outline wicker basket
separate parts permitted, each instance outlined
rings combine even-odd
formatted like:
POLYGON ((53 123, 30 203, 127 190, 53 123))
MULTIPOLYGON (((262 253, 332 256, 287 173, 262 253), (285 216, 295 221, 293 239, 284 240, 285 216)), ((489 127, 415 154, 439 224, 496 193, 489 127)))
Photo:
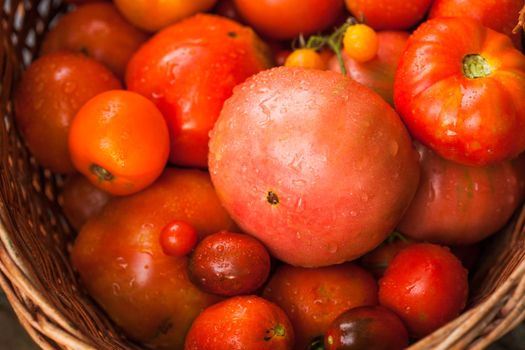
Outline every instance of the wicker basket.
MULTIPOLYGON (((0 29, 1 110, 3 117, 0 127, 0 159, 1 163, 0 184, 0 283, 24 328, 43 349, 140 349, 137 345, 125 339, 82 290, 68 261, 68 246, 73 238, 73 233, 60 211, 56 194, 62 180, 38 167, 29 155, 13 125, 13 88, 23 69, 34 57, 43 34, 54 17, 66 8, 59 0, 4 0, 0 9, 2 22, 0 29)), ((525 318, 525 209, 520 209, 504 231, 490 239, 482 254, 483 260, 473 276, 471 297, 468 310, 455 320, 414 345, 409 349, 482 349, 514 327, 525 318)))

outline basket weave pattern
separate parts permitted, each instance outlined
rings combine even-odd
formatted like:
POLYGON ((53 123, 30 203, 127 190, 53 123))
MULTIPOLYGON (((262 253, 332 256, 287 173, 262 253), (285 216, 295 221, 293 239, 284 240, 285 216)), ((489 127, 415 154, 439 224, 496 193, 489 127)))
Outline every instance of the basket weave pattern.
MULTIPOLYGON (((75 236, 61 212, 57 195, 62 179, 38 167, 27 151, 13 123, 13 107, 12 100, 15 86, 25 66, 35 57, 43 35, 54 18, 66 8, 59 0, 4 0, 0 8, 1 18, 0 35, 1 107, 0 139, 0 284, 24 327, 39 346, 46 349, 140 349, 116 331, 108 319, 83 291, 69 263, 67 249, 75 236)), ((505 230, 490 239, 481 255, 481 263, 472 279, 469 309, 454 321, 413 345, 410 349, 482 349, 514 327, 525 318, 525 210, 521 207, 505 230)))

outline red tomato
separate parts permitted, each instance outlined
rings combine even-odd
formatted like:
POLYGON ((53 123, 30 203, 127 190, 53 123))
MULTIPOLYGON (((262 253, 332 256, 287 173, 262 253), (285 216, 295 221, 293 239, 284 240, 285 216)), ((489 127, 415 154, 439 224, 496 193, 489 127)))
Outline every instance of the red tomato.
POLYGON ((407 1, 401 0, 345 0, 347 9, 359 20, 362 21, 377 30, 399 30, 408 29, 412 27, 422 20, 431 5, 432 0, 411 0, 407 1))
POLYGON ((325 334, 324 341, 326 350, 401 350, 408 346, 408 333, 402 321, 392 311, 380 306, 364 306, 352 309, 346 311, 337 317, 331 324, 325 334))
POLYGON ((68 135, 71 123, 79 109, 89 100, 98 94, 110 90, 120 88, 120 83, 114 75, 105 67, 93 59, 77 53, 60 52, 43 56, 32 63, 23 74, 16 91, 14 101, 16 123, 29 149, 39 164, 57 173, 71 173, 75 171, 68 147, 68 135))
MULTIPOLYGON (((395 72, 409 36, 408 32, 392 31, 377 32, 379 45, 376 57, 370 61, 361 63, 347 56, 344 52, 343 57, 347 75, 356 81, 372 89, 393 106, 393 92, 395 72)), ((341 68, 337 57, 332 57, 329 63, 329 69, 340 72, 341 68)))
POLYGON ((404 322, 412 336, 418 338, 425 336, 457 317, 466 304, 468 292, 468 285, 467 272, 456 257, 446 248, 437 245, 425 243, 416 243, 399 252, 385 272, 384 276, 379 283, 379 298, 380 304, 395 312, 404 322))
POLYGON ((176 220, 166 225, 161 231, 160 238, 160 245, 165 254, 171 256, 177 256, 181 257, 189 254, 197 243, 198 237, 196 230, 188 223, 184 221, 176 220))
POLYGON ((361 306, 377 304, 377 284, 372 276, 366 271, 350 262, 338 265, 319 268, 303 268, 284 265, 278 267, 263 291, 263 296, 281 307, 289 316, 294 328, 296 336, 296 349, 308 349, 310 344, 318 337, 323 335, 333 320, 345 310, 361 306))
POLYGON ((208 236, 199 243, 190 257, 189 266, 190 277, 195 284, 208 292, 226 296, 231 296, 255 292, 266 280, 270 272, 270 256, 265 247, 254 237, 238 233, 223 231, 208 236))
POLYGON ((419 152, 422 172, 420 184, 415 197, 399 225, 398 230, 410 237, 418 240, 450 245, 463 245, 475 243, 496 232, 503 227, 521 202, 522 189, 519 169, 513 162, 507 161, 484 167, 472 167, 459 164, 444 159, 420 144, 416 144, 419 152))
POLYGON ((328 28, 336 22, 343 11, 343 0, 233 0, 241 16, 260 33, 266 36, 277 39, 293 39, 301 34, 305 36, 328 28))
POLYGON ((205 309, 196 319, 187 335, 184 350, 292 350, 294 342, 294 331, 286 314, 276 305, 262 298, 255 296, 240 296, 229 299, 205 309))
POLYGON ((55 27, 47 33, 42 44, 41 55, 64 50, 77 51, 89 56, 104 64, 114 72, 119 78, 123 78, 126 66, 131 56, 147 39, 146 34, 134 27, 123 18, 112 3, 94 3, 80 6, 69 13, 58 19, 55 27))
POLYGON ((112 199, 98 215, 84 225, 74 245, 71 255, 73 263, 89 293, 116 324, 132 339, 143 342, 145 346, 157 349, 182 349, 185 335, 196 316, 206 307, 220 300, 217 296, 205 293, 189 281, 187 270, 188 257, 166 256, 158 240, 163 227, 175 219, 187 222, 195 228, 201 237, 225 229, 231 229, 235 226, 220 204, 207 174, 200 171, 167 169, 155 183, 143 191, 129 196, 112 199))
POLYGON ((394 98, 396 107, 414 137, 447 159, 468 165, 488 165, 514 157, 525 150, 525 65, 525 56, 515 48, 508 37, 485 27, 475 20, 464 18, 437 18, 423 23, 409 40, 396 74, 394 90, 394 98))
POLYGON ((276 257, 290 264, 311 267, 329 265, 355 259, 379 245, 394 228, 408 206, 416 190, 419 176, 419 163, 410 138, 399 117, 387 103, 369 89, 338 73, 313 69, 279 67, 258 74, 237 87, 232 97, 227 100, 211 135, 210 146, 210 172, 215 186, 224 206, 244 230, 260 239, 276 257))
POLYGON ((476 19, 480 21, 486 26, 492 29, 505 34, 511 37, 516 47, 521 49, 522 31, 512 32, 517 20, 517 15, 524 5, 524 0, 434 0, 430 11, 429 18, 458 16, 459 17, 468 17, 476 19))
POLYGON ((162 112, 168 124, 171 140, 170 162, 185 166, 207 167, 207 161, 209 133, 219 115, 223 103, 232 93, 233 87, 253 74, 270 66, 271 62, 271 54, 267 48, 250 29, 225 18, 209 15, 197 15, 169 27, 157 34, 138 50, 129 63, 126 75, 126 82, 129 89, 150 98, 162 112))

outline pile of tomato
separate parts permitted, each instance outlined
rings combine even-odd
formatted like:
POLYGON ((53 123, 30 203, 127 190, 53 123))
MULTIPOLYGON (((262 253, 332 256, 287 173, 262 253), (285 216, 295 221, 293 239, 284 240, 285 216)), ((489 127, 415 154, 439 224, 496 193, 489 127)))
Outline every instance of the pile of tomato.
POLYGON ((128 337, 150 349, 224 350, 247 349, 402 349, 457 317, 466 306, 469 292, 468 271, 474 266, 481 241, 502 229, 525 198, 525 57, 522 51, 522 29, 515 27, 524 0, 487 1, 475 0, 283 0, 107 1, 71 0, 69 11, 58 18, 43 39, 39 57, 27 67, 17 87, 15 97, 16 126, 38 164, 66 178, 60 199, 65 215, 78 233, 71 251, 71 261, 86 291, 128 337))

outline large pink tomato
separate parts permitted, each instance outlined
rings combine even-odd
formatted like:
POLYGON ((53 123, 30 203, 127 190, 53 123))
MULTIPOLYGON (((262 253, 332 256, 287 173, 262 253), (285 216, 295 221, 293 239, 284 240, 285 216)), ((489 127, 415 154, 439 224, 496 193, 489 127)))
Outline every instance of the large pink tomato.
POLYGON ((478 242, 503 227, 522 200, 523 188, 523 168, 525 164, 525 157, 521 157, 513 162, 507 161, 484 167, 470 167, 455 163, 442 158, 424 146, 418 143, 417 148, 419 152, 422 171, 420 184, 416 195, 398 228, 401 232, 415 239, 450 245, 463 245, 478 242))
POLYGON ((410 138, 398 115, 383 99, 369 89, 338 73, 309 69, 281 67, 259 73, 236 88, 232 97, 226 102, 211 136, 209 163, 212 179, 224 206, 244 230, 262 240, 276 257, 293 265, 312 267, 339 263, 357 258, 381 243, 395 226, 408 206, 416 190, 419 177, 417 154, 412 146, 410 138))

